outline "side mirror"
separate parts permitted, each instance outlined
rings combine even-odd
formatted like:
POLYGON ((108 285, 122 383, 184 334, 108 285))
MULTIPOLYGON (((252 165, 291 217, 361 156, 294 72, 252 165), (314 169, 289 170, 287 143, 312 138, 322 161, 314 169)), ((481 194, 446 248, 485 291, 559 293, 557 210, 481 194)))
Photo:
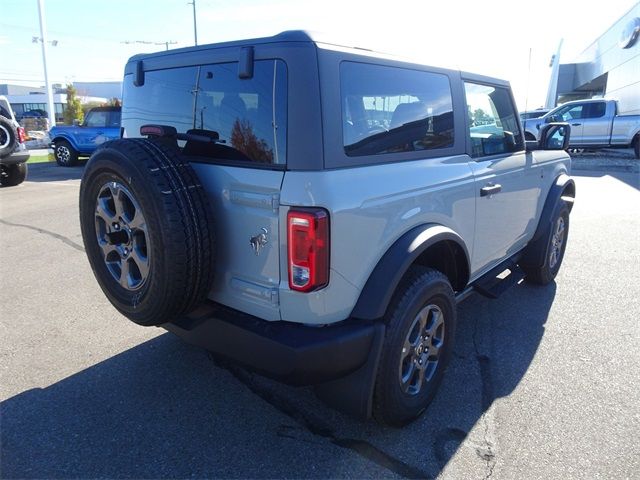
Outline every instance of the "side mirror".
POLYGON ((72 123, 73 123, 74 126, 79 126, 81 125, 79 120, 75 119, 74 119, 72 123))
POLYGON ((539 145, 539 149, 546 150, 565 150, 569 147, 570 133, 571 126, 567 123, 554 122, 552 123, 548 123, 541 127, 539 145))

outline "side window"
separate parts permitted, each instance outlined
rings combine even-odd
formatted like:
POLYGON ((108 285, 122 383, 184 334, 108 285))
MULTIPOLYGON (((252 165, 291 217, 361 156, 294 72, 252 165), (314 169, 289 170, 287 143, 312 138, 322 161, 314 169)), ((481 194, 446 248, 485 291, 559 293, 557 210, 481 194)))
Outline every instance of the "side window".
POLYGON ((568 106, 565 110, 558 112, 564 122, 568 122, 572 120, 579 119, 583 118, 584 114, 585 106, 583 105, 577 105, 573 106, 568 106))
POLYGON ((287 76, 285 63, 280 60, 259 60, 254 63, 253 77, 248 79, 239 79, 238 74, 238 63, 204 65, 200 67, 195 117, 196 128, 216 133, 222 142, 206 149, 201 148, 196 152, 185 146, 185 153, 203 156, 219 160, 246 161, 270 164, 286 164, 286 142, 287 76))
POLYGON ((517 115, 508 89, 504 88, 465 82, 465 89, 470 126, 469 133, 471 141, 472 157, 476 158, 485 156, 502 154, 519 151, 524 148, 517 115))
POLYGON ((449 79, 445 75, 408 69, 350 62, 343 62, 340 67, 343 133, 343 145, 347 156, 372 155, 444 148, 453 146, 454 135, 452 99, 449 79))
POLYGON ((107 126, 110 127, 120 127, 121 116, 121 112, 119 111, 115 111, 115 110, 109 112, 109 118, 107 126))
POLYGON ((599 118, 605 115, 606 108, 606 104, 603 102, 592 103, 588 104, 587 114, 583 118, 599 118))
POLYGON ((161 124, 175 127, 178 131, 183 133, 194 128, 194 107, 198 67, 184 67, 178 68, 145 72, 145 82, 143 86, 137 87, 133 85, 133 75, 127 75, 125 79, 122 114, 122 124, 125 128, 125 136, 130 137, 140 137, 139 129, 144 124, 161 124))
POLYGON ((92 111, 87 117, 85 122, 85 126, 97 128, 102 127, 106 127, 108 119, 110 112, 106 111, 92 111))

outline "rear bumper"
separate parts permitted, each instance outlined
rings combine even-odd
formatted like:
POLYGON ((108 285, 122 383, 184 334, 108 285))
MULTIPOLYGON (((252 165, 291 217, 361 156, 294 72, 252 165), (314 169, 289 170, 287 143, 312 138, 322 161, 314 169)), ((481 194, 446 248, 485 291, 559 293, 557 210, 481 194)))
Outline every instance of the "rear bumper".
POLYGON ((5 165, 11 165, 23 163, 28 161, 30 157, 30 151, 26 150, 19 150, 4 158, 0 159, 0 164, 5 165))
POLYGON ((344 377, 365 366, 384 327, 381 323, 349 320, 325 327, 313 327, 284 321, 268 322, 210 302, 188 316, 161 326, 188 342, 238 362, 263 374, 293 385, 313 385, 344 377))

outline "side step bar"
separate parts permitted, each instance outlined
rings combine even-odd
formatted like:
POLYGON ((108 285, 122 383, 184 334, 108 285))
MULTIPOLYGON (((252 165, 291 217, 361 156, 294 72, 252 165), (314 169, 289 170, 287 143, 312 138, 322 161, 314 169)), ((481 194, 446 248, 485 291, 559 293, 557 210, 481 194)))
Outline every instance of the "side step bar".
POLYGON ((525 276, 524 271, 518 266, 516 259, 510 259, 491 270, 456 295, 456 303, 460 303, 469 297, 472 293, 476 292, 488 298, 495 299, 502 295, 506 291, 513 286, 519 283, 525 276))

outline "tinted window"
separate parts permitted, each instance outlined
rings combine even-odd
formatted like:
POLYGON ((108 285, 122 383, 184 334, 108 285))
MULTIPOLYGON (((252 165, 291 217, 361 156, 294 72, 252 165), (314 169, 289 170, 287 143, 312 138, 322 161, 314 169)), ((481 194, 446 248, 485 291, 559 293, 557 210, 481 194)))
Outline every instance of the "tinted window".
POLYGON ((262 60, 254 62, 254 76, 248 79, 238 78, 238 63, 216 64, 145 72, 145 84, 140 87, 133 86, 133 76, 129 75, 125 80, 125 94, 123 100, 123 123, 128 137, 139 137, 139 127, 145 124, 158 124, 174 126, 181 134, 193 129, 206 130, 212 136, 218 136, 219 141, 213 145, 200 142, 180 142, 184 154, 224 161, 256 162, 268 164, 286 164, 286 65, 280 60, 262 60))
POLYGON ((283 61, 263 60, 254 62, 254 73, 252 78, 242 80, 238 76, 238 63, 203 65, 200 69, 195 120, 197 128, 216 132, 225 143, 219 148, 213 149, 203 154, 210 157, 231 160, 240 160, 272 164, 286 164, 286 68, 283 61))
POLYGON ((145 82, 143 86, 137 87, 133 85, 133 75, 125 75, 122 115, 122 121, 127 137, 140 137, 139 129, 144 124, 161 124, 175 127, 180 133, 194 128, 193 115, 198 67, 186 67, 157 71, 151 71, 145 72, 145 82))
POLYGON ((593 103, 589 104, 586 114, 583 118, 599 118, 605 115, 606 108, 606 104, 603 102, 593 103))
POLYGON ((454 133, 452 100, 449 80, 445 75, 398 68, 349 62, 343 62, 340 67, 343 135, 343 144, 347 155, 354 156, 379 154, 443 148, 453 146, 454 133))
POLYGON ((522 136, 520 132, 519 124, 509 91, 505 88, 477 84, 465 82, 465 89, 470 127, 469 131, 473 158, 478 157, 501 154, 523 150, 522 136))

